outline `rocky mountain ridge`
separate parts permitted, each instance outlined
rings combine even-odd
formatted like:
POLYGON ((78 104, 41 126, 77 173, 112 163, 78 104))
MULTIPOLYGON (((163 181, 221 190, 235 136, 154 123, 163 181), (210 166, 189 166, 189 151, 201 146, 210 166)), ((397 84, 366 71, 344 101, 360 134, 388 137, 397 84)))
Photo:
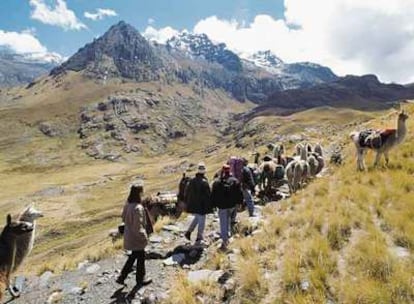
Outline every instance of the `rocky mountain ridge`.
POLYGON ((215 44, 205 35, 198 35, 183 33, 176 37, 171 39, 164 45, 149 42, 135 29, 130 25, 122 21, 112 27, 101 37, 86 45, 59 67, 52 70, 51 75, 56 76, 68 71, 81 71, 88 76, 103 79, 111 77, 122 77, 140 82, 153 81, 165 81, 169 83, 182 83, 190 85, 196 90, 202 90, 202 88, 219 89, 224 90, 240 101, 249 100, 258 103, 264 100, 273 92, 290 88, 308 87, 314 84, 333 80, 337 77, 331 72, 325 72, 321 73, 314 67, 307 73, 315 76, 303 78, 293 69, 285 75, 274 75, 253 64, 244 64, 240 57, 226 48, 225 44, 215 44))
POLYGON ((379 110, 388 108, 403 99, 409 99, 414 97, 414 87, 405 86, 397 84, 387 84, 381 83, 375 75, 356 76, 348 75, 338 79, 338 80, 304 89, 287 90, 282 92, 276 92, 270 96, 268 100, 243 116, 247 118, 263 115, 288 114, 303 109, 325 106, 339 107, 348 107, 361 110, 375 109, 379 110))

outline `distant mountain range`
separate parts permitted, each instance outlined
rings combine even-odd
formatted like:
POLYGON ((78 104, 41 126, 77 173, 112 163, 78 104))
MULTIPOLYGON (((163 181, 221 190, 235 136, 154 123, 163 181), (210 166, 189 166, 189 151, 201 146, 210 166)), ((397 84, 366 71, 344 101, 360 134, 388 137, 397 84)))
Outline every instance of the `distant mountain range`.
POLYGON ((53 78, 69 71, 75 71, 93 79, 110 79, 117 78, 140 82, 158 82, 169 85, 176 83, 187 85, 194 91, 201 95, 207 89, 220 89, 225 91, 232 97, 240 101, 250 100, 260 105, 257 111, 265 108, 278 107, 289 109, 313 107, 328 104, 339 104, 343 102, 358 102, 360 107, 364 101, 380 102, 414 96, 412 88, 392 84, 388 85, 380 83, 375 76, 354 76, 338 77, 327 67, 308 62, 287 64, 270 51, 261 51, 249 56, 241 57, 227 48, 225 44, 212 42, 206 34, 194 34, 183 32, 162 44, 145 39, 134 27, 122 21, 113 26, 102 36, 87 44, 62 64, 56 67, 56 61, 48 63, 28 60, 23 56, 7 54, 0 58, 0 83, 10 85, 32 81, 36 77, 53 68, 50 73, 53 78))
POLYGON ((249 118, 256 116, 266 115, 287 114, 303 109, 325 106, 340 107, 349 107, 364 110, 384 109, 403 99, 414 97, 414 86, 405 86, 397 84, 387 84, 381 83, 375 75, 355 76, 349 75, 328 83, 316 85, 311 88, 287 90, 273 93, 265 102, 243 116, 249 118))
POLYGON ((62 63, 62 58, 56 54, 41 54, 37 53, 17 54, 10 50, 5 48, 0 48, 0 87, 10 87, 31 82, 38 77, 42 75, 47 75, 51 69, 61 63, 62 63))
MULTIPOLYGON (((272 92, 288 89, 309 87, 315 84, 336 80, 337 76, 328 68, 308 63, 284 64, 280 60, 276 62, 272 56, 263 57, 260 62, 262 66, 258 65, 255 60, 242 59, 236 54, 226 48, 225 44, 215 44, 204 34, 199 35, 183 33, 171 39, 164 45, 148 41, 134 28, 124 22, 120 22, 112 27, 101 37, 86 45, 59 67, 52 70, 51 75, 55 76, 68 71, 82 71, 86 75, 97 78, 120 77, 131 79, 141 82, 150 81, 164 81, 168 83, 177 82, 191 85, 194 90, 201 91, 205 88, 214 89, 223 89, 240 101, 249 100, 256 102, 261 102, 267 99, 272 92)), ((258 54, 256 59, 262 55, 258 54)))
POLYGON ((79 147, 88 155, 95 158, 114 160, 133 154, 149 155, 163 153, 170 142, 180 138, 191 138, 201 133, 225 136, 250 119, 257 116, 291 113, 314 107, 327 106, 360 109, 382 109, 403 98, 414 98, 414 86, 408 87, 395 84, 382 84, 374 75, 337 77, 329 68, 312 63, 286 63, 269 51, 264 51, 248 56, 241 56, 231 51, 223 44, 214 43, 205 35, 182 33, 162 44, 147 40, 134 28, 122 21, 109 29, 105 34, 86 45, 60 65, 36 61, 23 55, 3 54, 3 63, 9 74, 8 83, 14 83, 32 81, 36 74, 27 72, 29 67, 41 74, 51 68, 49 75, 38 79, 18 90, 0 90, 0 104, 18 103, 11 113, 0 111, 6 143, 11 135, 6 135, 7 126, 19 125, 21 129, 13 129, 16 142, 22 135, 28 125, 34 127, 33 134, 50 137, 76 138, 79 147), (29 76, 24 79, 19 73, 29 76), (17 67, 23 68, 15 73, 17 67))

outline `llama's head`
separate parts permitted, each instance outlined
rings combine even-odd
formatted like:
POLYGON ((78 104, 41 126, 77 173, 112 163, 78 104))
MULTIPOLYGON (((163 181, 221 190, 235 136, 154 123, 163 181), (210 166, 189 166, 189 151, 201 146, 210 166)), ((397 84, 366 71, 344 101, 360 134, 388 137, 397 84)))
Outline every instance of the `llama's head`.
POLYGON ((270 163, 270 161, 266 161, 263 166, 263 172, 268 173, 270 173, 272 170, 270 163))
POLYGON ((404 122, 405 122, 405 119, 406 121, 409 117, 408 113, 405 112, 405 110, 403 110, 399 113, 398 118, 398 120, 404 122))
POLYGON ((323 151, 322 147, 320 143, 317 143, 314 148, 314 152, 318 154, 320 155, 318 156, 323 156, 323 151))
POLYGON ((35 209, 33 204, 24 209, 22 213, 20 214, 19 219, 22 221, 32 222, 38 218, 43 217, 43 214, 39 211, 35 209))
POLYGON ((276 146, 272 143, 271 143, 267 144, 266 148, 267 147, 269 151, 273 151, 273 150, 275 147, 276 146))
POLYGON ((13 221, 10 214, 8 214, 7 217, 7 223, 3 231, 3 233, 8 233, 16 235, 19 235, 27 233, 33 231, 33 224, 25 221, 13 221))
POLYGON ((301 154, 302 149, 304 148, 302 144, 300 143, 298 143, 295 147, 295 155, 300 156, 301 154))

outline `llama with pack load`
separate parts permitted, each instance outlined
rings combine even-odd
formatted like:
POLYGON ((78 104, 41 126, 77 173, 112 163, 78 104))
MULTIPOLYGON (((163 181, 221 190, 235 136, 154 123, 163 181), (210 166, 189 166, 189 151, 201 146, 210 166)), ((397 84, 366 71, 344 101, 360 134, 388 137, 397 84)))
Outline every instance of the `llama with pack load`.
POLYGON ((371 129, 367 129, 360 131, 355 131, 350 134, 350 138, 355 144, 357 156, 357 169, 361 171, 365 170, 364 156, 367 150, 372 150, 376 152, 376 158, 375 156, 374 166, 378 165, 383 154, 387 166, 389 162, 389 151, 404 141, 407 132, 406 121, 409 116, 403 109, 398 113, 397 120, 397 125, 395 129, 383 129, 377 130, 371 129))

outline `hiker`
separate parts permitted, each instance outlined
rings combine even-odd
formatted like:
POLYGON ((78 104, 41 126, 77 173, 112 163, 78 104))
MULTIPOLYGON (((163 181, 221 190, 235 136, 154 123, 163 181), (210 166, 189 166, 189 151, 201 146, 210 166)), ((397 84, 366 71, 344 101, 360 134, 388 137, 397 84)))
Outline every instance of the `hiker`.
POLYGON ((205 225, 206 214, 212 213, 212 207, 210 199, 210 195, 211 193, 209 184, 207 179, 205 175, 206 171, 205 163, 201 162, 198 165, 197 172, 194 178, 191 180, 186 188, 185 195, 185 199, 187 210, 187 212, 193 214, 194 218, 184 235, 186 239, 191 240, 191 234, 198 225, 198 230, 197 234, 196 243, 197 245, 202 244, 205 225))
POLYGON ((255 183, 251 169, 248 166, 248 160, 245 158, 243 158, 243 168, 242 172, 241 181, 240 181, 242 186, 243 194, 244 201, 247 207, 250 218, 254 216, 254 205, 253 196, 255 193, 255 183))
POLYGON ((151 232, 152 226, 150 228, 151 222, 149 216, 142 204, 143 184, 135 184, 131 186, 129 195, 123 209, 122 215, 122 219, 125 225, 123 234, 124 236, 124 249, 131 251, 131 252, 119 276, 116 281, 118 284, 125 285, 124 281, 132 270, 135 260, 137 261, 136 274, 136 283, 140 286, 148 284, 152 282, 150 278, 146 277, 145 262, 145 252, 144 250, 148 243, 148 234, 151 232))
POLYGON ((229 229, 231 229, 231 225, 234 220, 232 217, 236 208, 237 204, 241 204, 243 200, 243 195, 240 183, 237 179, 232 176, 231 175, 230 165, 224 164, 222 168, 222 172, 220 177, 213 182, 211 198, 213 206, 219 208, 218 212, 220 223, 220 233, 222 240, 222 244, 220 249, 224 251, 226 250, 229 242, 229 229))

